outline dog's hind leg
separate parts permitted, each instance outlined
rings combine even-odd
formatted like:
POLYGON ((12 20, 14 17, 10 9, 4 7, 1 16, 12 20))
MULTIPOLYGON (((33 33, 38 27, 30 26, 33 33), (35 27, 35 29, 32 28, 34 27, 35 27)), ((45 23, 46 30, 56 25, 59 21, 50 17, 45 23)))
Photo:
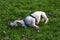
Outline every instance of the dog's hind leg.
POLYGON ((45 25, 48 21, 48 19, 45 13, 43 11, 42 16, 44 19, 45 21, 45 25))
POLYGON ((39 33, 39 25, 38 27, 35 23, 35 19, 33 19, 32 21, 32 25, 39 33))

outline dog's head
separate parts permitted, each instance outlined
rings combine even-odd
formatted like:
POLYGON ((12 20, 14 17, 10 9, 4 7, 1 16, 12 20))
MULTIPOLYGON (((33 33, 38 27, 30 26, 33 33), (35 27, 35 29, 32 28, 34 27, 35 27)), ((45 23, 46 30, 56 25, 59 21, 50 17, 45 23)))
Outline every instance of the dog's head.
POLYGON ((12 27, 17 26, 17 24, 13 22, 10 22, 10 26, 12 27))
POLYGON ((22 26, 22 20, 17 20, 13 22, 10 22, 10 26, 13 26, 11 27, 16 26, 22 26))

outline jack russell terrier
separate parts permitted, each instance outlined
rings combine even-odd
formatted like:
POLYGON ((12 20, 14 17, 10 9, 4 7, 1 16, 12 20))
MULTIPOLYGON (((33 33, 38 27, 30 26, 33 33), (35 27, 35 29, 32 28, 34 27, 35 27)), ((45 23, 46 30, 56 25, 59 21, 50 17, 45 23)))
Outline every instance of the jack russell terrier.
POLYGON ((15 26, 21 26, 25 28, 29 27, 27 26, 32 26, 33 27, 39 31, 39 26, 35 25, 38 24, 40 21, 45 20, 45 25, 48 21, 48 19, 45 12, 39 11, 37 11, 32 14, 28 16, 24 19, 20 20, 15 20, 15 21, 10 23, 10 24, 12 27, 15 26))

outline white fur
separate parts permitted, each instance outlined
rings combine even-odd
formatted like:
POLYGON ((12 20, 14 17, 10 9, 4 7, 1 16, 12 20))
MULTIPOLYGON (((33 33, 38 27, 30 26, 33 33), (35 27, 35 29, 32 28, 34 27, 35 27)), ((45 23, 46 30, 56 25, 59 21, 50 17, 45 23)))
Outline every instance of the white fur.
MULTIPOLYGON (((37 11, 31 14, 31 15, 35 17, 35 18, 34 18, 30 16, 27 16, 25 19, 25 20, 29 26, 33 26, 34 28, 39 29, 39 26, 35 25, 37 24, 42 20, 41 19, 41 14, 44 20, 46 20, 45 23, 45 25, 48 21, 48 19, 45 12, 39 11, 37 11), (35 19, 36 17, 37 21, 37 23, 35 19), (35 24, 35 23, 36 23, 36 24, 35 24)), ((16 26, 19 25, 15 22, 18 22, 22 24, 23 27, 25 25, 23 20, 17 20, 13 22, 10 24, 12 27, 13 23, 15 27, 16 26)))

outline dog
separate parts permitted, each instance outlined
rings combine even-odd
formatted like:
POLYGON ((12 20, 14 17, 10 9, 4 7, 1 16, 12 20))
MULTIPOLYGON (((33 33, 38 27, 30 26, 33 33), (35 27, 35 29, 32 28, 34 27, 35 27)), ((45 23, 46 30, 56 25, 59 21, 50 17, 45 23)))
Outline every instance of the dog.
POLYGON ((10 24, 12 27, 15 26, 21 26, 25 28, 29 27, 27 26, 32 26, 33 27, 39 31, 39 26, 35 25, 38 24, 41 20, 45 20, 45 25, 48 21, 48 19, 45 12, 39 11, 37 11, 28 16, 24 19, 20 20, 15 20, 15 21, 10 23, 10 24))

